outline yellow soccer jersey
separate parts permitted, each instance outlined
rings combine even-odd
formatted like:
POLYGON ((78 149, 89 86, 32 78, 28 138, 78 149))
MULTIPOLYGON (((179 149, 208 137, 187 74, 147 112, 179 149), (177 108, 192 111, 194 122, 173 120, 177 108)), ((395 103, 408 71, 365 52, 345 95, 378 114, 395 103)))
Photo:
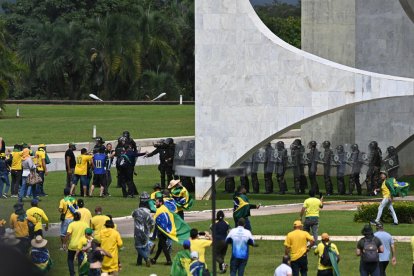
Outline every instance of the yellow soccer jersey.
POLYGON ((76 157, 76 164, 74 173, 77 175, 87 175, 88 163, 89 165, 92 161, 92 157, 94 156, 90 155, 83 154, 76 157))

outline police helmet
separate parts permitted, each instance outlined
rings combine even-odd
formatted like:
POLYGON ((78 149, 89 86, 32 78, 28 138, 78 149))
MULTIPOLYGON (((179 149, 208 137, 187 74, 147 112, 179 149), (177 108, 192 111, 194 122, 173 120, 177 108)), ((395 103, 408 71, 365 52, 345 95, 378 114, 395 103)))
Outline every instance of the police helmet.
POLYGON ((331 144, 330 141, 326 141, 328 140, 324 141, 322 145, 323 145, 323 148, 327 148, 326 149, 330 147, 331 144))
POLYGON ((174 142, 173 138, 168 138, 166 139, 165 140, 165 144, 170 145, 172 145, 174 142))
POLYGON ((309 148, 315 148, 317 144, 316 141, 310 141, 308 145, 309 148))
POLYGON ((358 150, 358 144, 353 144, 351 147, 352 150, 354 151, 358 150))
POLYGON ((393 146, 389 146, 387 149, 388 154, 392 154, 396 153, 396 148, 393 146))
POLYGON ((338 145, 336 148, 337 151, 339 152, 343 152, 344 150, 344 149, 343 145, 338 145))
POLYGON ((378 147, 378 143, 375 141, 371 141, 369 144, 369 148, 372 149, 376 149, 378 147))
POLYGON ((130 132, 128 131, 123 131, 123 137, 124 137, 128 139, 130 138, 130 132))
POLYGON ((295 139, 293 142, 293 144, 301 146, 302 144, 300 139, 295 139))
POLYGON ((105 142, 102 137, 98 136, 94 138, 96 142, 101 144, 105 143, 105 142))
POLYGON ((284 147, 285 146, 283 141, 279 141, 276 143, 276 147, 279 149, 283 149, 284 147))

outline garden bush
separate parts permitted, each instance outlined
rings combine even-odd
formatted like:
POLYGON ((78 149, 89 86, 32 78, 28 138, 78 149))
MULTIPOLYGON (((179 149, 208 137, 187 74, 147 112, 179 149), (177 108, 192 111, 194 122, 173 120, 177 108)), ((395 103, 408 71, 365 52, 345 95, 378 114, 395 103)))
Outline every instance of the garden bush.
MULTIPOLYGON (((402 201, 404 202, 393 202, 393 206, 398 218, 399 223, 403 223, 414 224, 414 202, 402 201)), ((364 204, 358 207, 357 213, 354 216, 354 222, 368 222, 373 220, 376 218, 379 205, 379 202, 374 204, 364 204)), ((383 211, 382 218, 381 216, 381 221, 385 223, 392 223, 393 221, 390 213, 387 207, 383 211)))

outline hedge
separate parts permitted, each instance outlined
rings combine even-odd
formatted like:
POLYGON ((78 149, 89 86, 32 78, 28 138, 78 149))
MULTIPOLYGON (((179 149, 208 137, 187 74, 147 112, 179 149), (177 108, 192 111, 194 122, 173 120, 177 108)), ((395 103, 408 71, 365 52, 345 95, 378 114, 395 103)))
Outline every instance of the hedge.
MULTIPOLYGON (((401 202, 393 202, 393 206, 398 218, 399 223, 403 223, 414 224, 414 202, 403 201, 401 202)), ((376 219, 377 214, 379 205, 380 204, 377 203, 373 204, 363 204, 359 206, 357 212, 354 216, 354 222, 368 222, 376 219)), ((392 217, 387 207, 385 207, 382 214, 381 221, 385 223, 392 223, 393 221, 392 217)))

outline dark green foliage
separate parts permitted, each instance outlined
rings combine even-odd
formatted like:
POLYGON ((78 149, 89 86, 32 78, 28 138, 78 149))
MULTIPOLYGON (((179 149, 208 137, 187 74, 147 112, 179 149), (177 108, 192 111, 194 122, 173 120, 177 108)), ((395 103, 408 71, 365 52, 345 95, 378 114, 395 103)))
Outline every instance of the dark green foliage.
MULTIPOLYGON (((399 223, 406 223, 410 224, 414 223, 414 202, 404 201, 402 202, 393 202, 393 206, 398 218, 399 223)), ((368 222, 373 220, 376 218, 379 205, 378 202, 374 204, 366 204, 359 206, 357 211, 354 216, 354 222, 368 222)), ((388 208, 384 208, 382 216, 381 221, 385 223, 392 223, 393 220, 389 211, 388 208)))
POLYGON ((288 43, 298 48, 301 48, 301 8, 300 4, 296 6, 285 3, 280 3, 276 1, 272 4, 256 6, 255 9, 257 13, 266 26, 274 33, 279 37, 288 43))
POLYGON ((7 28, 13 37, 14 47, 30 71, 22 81, 20 86, 15 86, 11 98, 86 99, 89 93, 93 93, 106 100, 116 99, 123 100, 142 100, 154 97, 163 92, 167 93, 166 99, 178 99, 178 95, 184 93, 184 98, 189 99, 194 96, 194 73, 188 73, 194 71, 194 1, 188 0, 167 1, 155 0, 85 0, 80 1, 48 0, 18 0, 14 3, 3 3, 5 14, 1 15, 5 20, 7 28))

